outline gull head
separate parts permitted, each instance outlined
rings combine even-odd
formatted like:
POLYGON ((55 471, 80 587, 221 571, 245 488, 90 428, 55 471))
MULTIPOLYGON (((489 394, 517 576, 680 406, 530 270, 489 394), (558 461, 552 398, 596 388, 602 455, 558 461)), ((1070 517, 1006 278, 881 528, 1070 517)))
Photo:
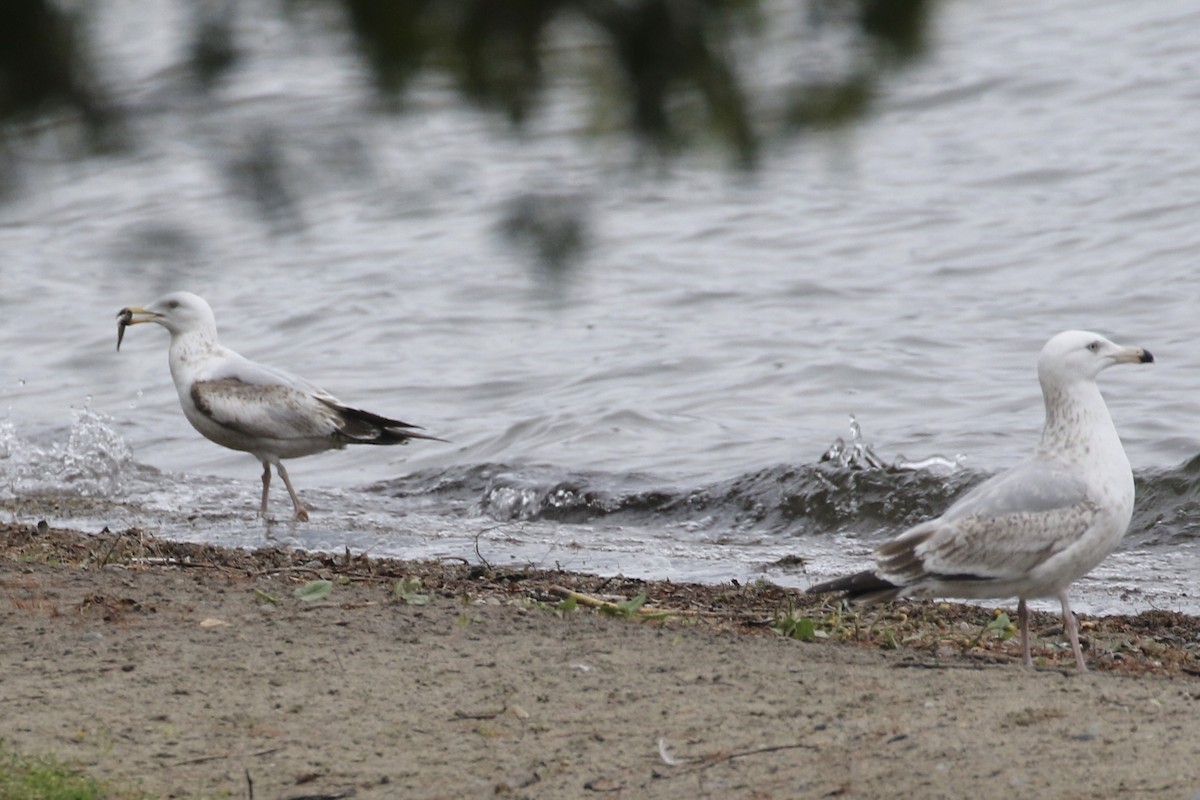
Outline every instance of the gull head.
POLYGON ((215 317, 208 303, 202 298, 190 292, 175 292, 160 298, 147 306, 135 306, 123 308, 118 314, 118 350, 127 326, 145 323, 156 323, 167 329, 173 336, 198 331, 210 332, 215 339, 216 329, 215 317))
POLYGON ((1143 348, 1121 346, 1096 333, 1074 330, 1060 333, 1049 340, 1043 348, 1038 359, 1038 374, 1043 385, 1069 383, 1079 380, 1093 380, 1103 370, 1116 364, 1129 363, 1150 363, 1154 361, 1152 354, 1143 348))

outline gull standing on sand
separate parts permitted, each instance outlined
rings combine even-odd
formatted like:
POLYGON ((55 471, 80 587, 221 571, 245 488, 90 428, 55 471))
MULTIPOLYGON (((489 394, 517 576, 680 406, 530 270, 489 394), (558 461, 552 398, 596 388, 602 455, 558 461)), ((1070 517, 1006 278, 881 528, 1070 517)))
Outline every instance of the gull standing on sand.
POLYGON ((308 513, 294 489, 281 460, 310 455, 352 444, 390 445, 407 443, 410 439, 445 440, 413 431, 416 426, 347 406, 325 390, 287 373, 246 359, 219 343, 214 314, 205 299, 188 292, 176 292, 165 296, 146 307, 127 307, 118 313, 118 351, 127 325, 154 322, 170 331, 169 366, 185 416, 196 430, 218 445, 252 454, 263 464, 261 516, 266 519, 272 464, 287 488, 298 520, 308 520, 308 513))
POLYGON ((871 604, 904 596, 982 598, 1017 597, 1024 665, 1032 667, 1026 598, 1057 597, 1061 603, 1063 623, 1080 672, 1086 671, 1075 620, 1068 605, 1068 585, 1097 566, 1116 547, 1130 523, 1134 501, 1134 484, 1130 465, 1095 379, 1100 371, 1115 364, 1154 362, 1151 353, 1141 348, 1121 347, 1095 333, 1069 330, 1052 337, 1039 354, 1038 373, 1046 409, 1044 432, 1031 458, 983 482, 950 506, 943 515, 915 526, 875 550, 876 568, 810 587, 809 593, 843 592, 847 598, 871 604))

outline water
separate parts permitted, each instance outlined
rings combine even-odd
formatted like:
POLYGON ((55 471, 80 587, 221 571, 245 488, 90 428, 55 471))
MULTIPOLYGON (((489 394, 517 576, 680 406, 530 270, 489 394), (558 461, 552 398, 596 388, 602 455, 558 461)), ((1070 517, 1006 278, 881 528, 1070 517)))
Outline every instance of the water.
POLYGON ((182 538, 253 547, 268 535, 257 519, 258 465, 201 439, 182 418, 166 367, 164 331, 134 327, 115 353, 115 311, 182 287, 212 303, 226 343, 250 357, 287 367, 359 405, 415 423, 453 443, 325 454, 288 466, 315 520, 271 526, 270 537, 294 545, 407 556, 454 557, 693 580, 770 579, 796 586, 861 562, 876 542, 941 509, 966 486, 1023 458, 1041 426, 1035 354, 1053 332, 1081 326, 1154 351, 1156 366, 1109 370, 1100 380, 1138 478, 1139 505, 1124 547, 1082 584, 1083 607, 1102 612, 1158 607, 1200 611, 1195 335, 1199 120, 1191 32, 1200 15, 1183 1, 1096 9, 1080 0, 1052 6, 953 4, 942 7, 930 56, 889 82, 875 115, 852 129, 777 147, 753 179, 731 175, 699 155, 652 174, 636 171, 619 145, 576 137, 578 99, 562 91, 523 141, 488 116, 462 109, 437 85, 420 89, 401 118, 374 112, 357 64, 327 40, 263 18, 241 79, 205 98, 186 87, 169 37, 177 5, 115 3, 159 35, 100 30, 102 65, 120 79, 138 148, 85 161, 62 161, 52 141, 35 147, 16 196, 0 208, 0 497, 14 516, 95 527, 137 525, 182 538), (530 190, 584 204, 594 225, 586 263, 561 282, 506 245, 497 223, 530 190), (277 154, 283 200, 264 206, 244 172, 263 150, 277 154), (823 457, 839 437, 853 449, 852 414, 883 468, 857 469, 823 457))

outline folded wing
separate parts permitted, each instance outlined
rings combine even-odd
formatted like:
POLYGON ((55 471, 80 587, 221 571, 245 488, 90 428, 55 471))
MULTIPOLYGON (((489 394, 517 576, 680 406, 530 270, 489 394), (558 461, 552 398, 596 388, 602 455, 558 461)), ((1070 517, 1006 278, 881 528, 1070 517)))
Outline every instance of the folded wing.
POLYGON ((902 586, 929 581, 1016 580, 1080 540, 1099 514, 1099 506, 1087 497, 1085 483, 1067 470, 1053 463, 1034 461, 1019 466, 984 482, 959 500, 939 518, 917 526, 876 550, 879 577, 902 586))
POLYGON ((1036 568, 1081 540, 1100 512, 1099 506, 1087 496, 1087 484, 1067 469, 1052 462, 1034 460, 985 481, 958 500, 942 516, 914 527, 876 549, 876 568, 810 587, 809 593, 845 592, 850 598, 865 602, 888 601, 910 590, 925 589, 935 594, 949 584, 958 585, 1023 580, 1036 568))
POLYGON ((417 426, 346 406, 327 393, 276 383, 251 383, 234 377, 194 382, 190 391, 192 401, 198 411, 219 425, 246 437, 271 439, 279 441, 328 438, 342 444, 402 444, 413 438, 437 439, 414 431, 417 426))

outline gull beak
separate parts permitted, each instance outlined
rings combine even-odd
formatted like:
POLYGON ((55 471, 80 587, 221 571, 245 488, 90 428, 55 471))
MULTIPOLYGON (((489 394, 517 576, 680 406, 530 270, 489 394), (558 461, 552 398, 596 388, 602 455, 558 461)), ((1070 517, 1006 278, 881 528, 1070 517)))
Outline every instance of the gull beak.
POLYGON ((1154 363, 1154 358, 1150 351, 1137 347, 1122 347, 1113 358, 1113 363, 1119 364, 1124 363, 1154 363))
POLYGON ((127 326, 154 321, 162 315, 139 306, 123 308, 117 315, 118 327, 117 351, 119 351, 125 331, 127 326))

